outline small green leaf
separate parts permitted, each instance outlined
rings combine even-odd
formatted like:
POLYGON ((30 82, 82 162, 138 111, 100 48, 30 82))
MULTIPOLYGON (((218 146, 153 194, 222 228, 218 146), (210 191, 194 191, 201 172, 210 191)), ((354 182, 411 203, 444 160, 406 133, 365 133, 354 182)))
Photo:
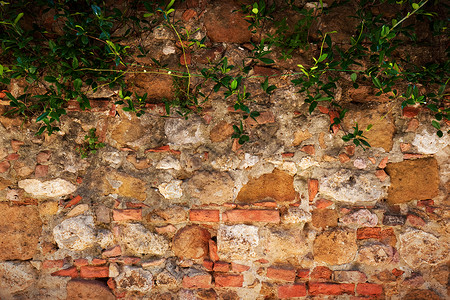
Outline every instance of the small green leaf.
POLYGON ((328 55, 329 54, 325 53, 321 55, 317 61, 320 62, 324 61, 328 56, 328 55))
POLYGON ((0 76, 2 76, 4 71, 4 69, 3 65, 0 64, 0 76))
POLYGON ((175 1, 176 0, 171 0, 167 6, 166 9, 166 11, 170 9, 173 5, 175 1))
POLYGON ((419 5, 417 3, 413 3, 412 6, 413 9, 415 10, 419 9, 419 5))
POLYGON ((75 79, 73 84, 76 91, 79 91, 82 85, 82 80, 80 78, 76 78, 78 79, 75 79))
POLYGON ((267 58, 261 57, 263 58, 259 58, 259 60, 266 64, 273 64, 274 62, 274 60, 269 58, 267 58))
POLYGON ((435 120, 432 121, 432 126, 439 130, 440 130, 441 126, 440 127, 440 123, 435 120))
POLYGON ((44 80, 51 83, 56 83, 57 81, 55 77, 53 76, 46 76, 45 75, 44 80))
POLYGON ((439 129, 436 133, 440 139, 443 135, 443 132, 440 130, 439 129))
POLYGON ((255 15, 258 14, 259 11, 258 8, 253 8, 252 11, 255 15))
POLYGON ((14 21, 14 25, 18 23, 21 18, 23 17, 24 13, 19 13, 15 19, 14 21))
POLYGON ((351 76, 350 75, 352 81, 355 82, 357 78, 357 74, 356 73, 352 73, 351 76))
POLYGON ((236 79, 234 79, 231 84, 230 86, 232 90, 236 90, 238 83, 236 79))
POLYGON ((366 129, 366 131, 369 131, 373 126, 373 124, 369 124, 366 129))
POLYGON ((49 115, 49 111, 47 111, 43 113, 38 117, 37 116, 36 122, 38 122, 42 120, 48 116, 49 115))
POLYGON ((77 69, 79 65, 79 64, 78 60, 75 56, 72 61, 72 65, 73 69, 77 69))

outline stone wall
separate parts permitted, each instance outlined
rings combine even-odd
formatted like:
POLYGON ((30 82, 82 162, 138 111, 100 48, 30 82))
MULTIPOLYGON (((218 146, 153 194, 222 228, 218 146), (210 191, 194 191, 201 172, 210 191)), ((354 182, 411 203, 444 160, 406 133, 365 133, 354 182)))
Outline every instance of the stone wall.
MULTIPOLYGON (((62 119, 61 132, 50 136, 34 136, 38 125, 0 116, 0 299, 279 299, 283 298, 332 299, 446 299, 449 295, 449 211, 450 137, 446 134, 439 140, 430 124, 430 112, 415 107, 402 110, 382 97, 376 98, 369 87, 343 88, 340 101, 350 109, 347 127, 356 119, 363 126, 375 124, 368 135, 372 147, 365 151, 341 140, 343 130, 329 131, 331 112, 324 106, 309 116, 303 97, 285 77, 270 79, 279 88, 270 96, 257 93, 262 77, 248 79, 255 99, 254 107, 261 112, 256 122, 250 118, 244 122, 251 140, 241 146, 231 139, 233 124, 238 124, 242 116, 232 108, 233 100, 224 98, 221 92, 212 95, 200 114, 184 119, 175 114, 165 118, 160 99, 174 94, 170 76, 140 75, 130 79, 138 90, 150 92, 154 104, 147 104, 147 112, 139 118, 114 106, 115 96, 107 100, 91 99, 93 110, 83 113, 71 102, 69 115, 62 119), (107 146, 83 160, 75 149, 93 127, 107 146)), ((200 38, 206 34, 211 48, 189 55, 191 70, 201 69, 208 54, 212 59, 226 55, 235 65, 249 53, 245 46, 252 37, 245 24, 228 16, 235 6, 227 2, 205 6, 205 2, 187 1, 174 14, 192 28, 201 27, 200 38)), ((162 26, 147 38, 153 56, 176 65, 182 55, 171 32, 162 26)), ((305 57, 299 56, 273 67, 259 66, 251 71, 264 76, 270 72, 287 73, 305 57)))

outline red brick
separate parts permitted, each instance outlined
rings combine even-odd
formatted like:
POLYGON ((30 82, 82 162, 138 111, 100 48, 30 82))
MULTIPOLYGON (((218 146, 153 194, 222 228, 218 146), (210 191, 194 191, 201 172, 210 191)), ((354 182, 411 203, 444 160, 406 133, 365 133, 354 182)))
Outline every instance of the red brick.
POLYGON ((38 164, 42 164, 43 163, 48 162, 51 156, 51 152, 49 151, 42 151, 38 153, 36 157, 36 161, 38 164))
POLYGON ((296 275, 296 271, 292 268, 276 267, 272 266, 267 269, 267 273, 266 276, 271 279, 278 280, 290 281, 294 282, 296 275))
POLYGON ((306 153, 310 155, 315 155, 315 149, 314 145, 306 145, 304 146, 300 149, 301 151, 306 153))
POLYGON ((294 157, 294 154, 296 153, 292 152, 286 152, 281 154, 283 158, 284 157, 287 158, 294 157))
POLYGON ((392 270, 392 274, 397 277, 398 277, 405 273, 405 271, 395 268, 392 270))
POLYGON ((230 269, 230 264, 226 262, 220 261, 216 261, 214 264, 213 270, 216 272, 228 272, 230 269))
POLYGON ((69 277, 73 278, 78 277, 78 272, 76 267, 74 266, 69 268, 61 270, 51 273, 51 276, 56 276, 69 277))
POLYGON ((243 275, 229 274, 216 274, 215 277, 215 282, 216 286, 221 287, 242 287, 243 283, 244 280, 243 275))
POLYGON ((375 295, 381 295, 383 292, 383 286, 378 284, 370 283, 359 283, 356 288, 356 291, 358 295, 366 296, 375 295))
POLYGON ((108 262, 105 259, 93 258, 91 262, 91 265, 97 266, 106 264, 108 262))
POLYGON ((379 169, 382 169, 386 168, 388 161, 389 161, 389 157, 384 157, 380 162, 378 166, 379 169))
POLYGON ((116 289, 116 283, 114 279, 113 278, 109 278, 107 282, 108 287, 113 291, 116 289))
POLYGON ((408 118, 412 118, 417 116, 419 112, 419 108, 415 107, 407 106, 403 108, 402 116, 403 114, 403 116, 408 118))
POLYGON ((126 265, 130 265, 137 264, 141 262, 141 258, 137 257, 129 256, 124 256, 122 257, 113 257, 108 259, 109 262, 114 262, 121 263, 126 265))
POLYGON ((169 152, 175 154, 181 154, 181 151, 170 149, 170 146, 168 145, 164 145, 166 146, 163 146, 155 148, 148 149, 144 152, 147 153, 152 152, 156 153, 165 152, 169 152))
POLYGON ((353 156, 355 153, 355 149, 357 148, 353 145, 348 145, 350 146, 345 146, 345 151, 348 156, 353 156))
POLYGON ((332 201, 324 199, 318 199, 315 203, 316 208, 321 209, 327 208, 328 207, 332 205, 333 203, 332 201))
POLYGON ((375 172, 375 176, 382 182, 388 177, 387 173, 383 170, 376 170, 375 172))
POLYGON ((144 203, 127 202, 125 204, 127 208, 141 208, 148 207, 150 206, 144 203))
POLYGON ((213 240, 209 240, 209 256, 212 261, 218 261, 220 259, 217 252, 218 252, 217 244, 213 240))
POLYGON ((298 269, 296 274, 298 278, 303 278, 301 279, 307 278, 309 277, 310 271, 309 269, 298 269))
POLYGON ((246 124, 250 126, 254 126, 258 125, 274 123, 275 122, 275 118, 272 112, 268 111, 264 111, 266 112, 261 112, 259 116, 255 118, 256 120, 256 121, 252 118, 247 118, 246 120, 246 124))
POLYGON ((309 201, 310 203, 313 202, 314 199, 318 192, 319 188, 319 183, 317 179, 309 179, 308 182, 308 189, 309 201))
POLYGON ((25 142, 12 139, 10 143, 11 143, 12 150, 16 152, 19 151, 19 150, 22 145, 24 145, 24 143, 25 142))
POLYGON ((400 149, 402 153, 409 151, 412 147, 413 146, 409 143, 400 143, 400 149))
POLYGON ((211 285, 212 276, 209 274, 204 274, 200 275, 190 277, 188 276, 183 277, 183 281, 182 282, 183 288, 209 288, 211 285))
POLYGON ((203 265, 207 271, 211 271, 213 270, 214 262, 210 260, 205 259, 204 261, 203 259, 203 265))
POLYGON ((338 156, 341 163, 345 163, 349 161, 350 161, 350 159, 348 155, 344 153, 340 153, 342 154, 338 154, 340 155, 338 156))
POLYGON ((302 297, 306 296, 306 288, 305 284, 293 284, 291 285, 287 285, 279 286, 278 289, 278 297, 283 299, 288 298, 302 297))
POLYGON ((381 237, 381 228, 379 227, 365 227, 361 228, 358 228, 357 231, 357 239, 380 239, 381 237))
POLYGON ((4 161, 0 162, 0 173, 4 173, 7 172, 11 165, 10 164, 8 161, 4 161))
POLYGON ((36 165, 35 170, 35 178, 39 178, 47 176, 49 168, 49 166, 47 165, 36 165))
POLYGON ((80 269, 80 276, 84 278, 104 278, 109 277, 109 268, 106 266, 82 266, 80 269))
POLYGON ((64 208, 68 208, 73 206, 77 204, 81 201, 82 197, 79 195, 76 196, 69 201, 64 207, 64 208))
POLYGON ((274 210, 251 209, 253 210, 230 210, 223 213, 222 218, 224 222, 261 222, 280 223, 280 218, 279 211, 274 210))
POLYGON ((192 56, 190 52, 189 51, 185 51, 185 53, 180 55, 180 64, 183 65, 190 65, 192 60, 192 56))
POLYGON ((332 272, 328 267, 322 266, 317 266, 319 267, 315 267, 311 273, 310 276, 311 279, 324 279, 328 280, 331 279, 332 273, 332 272))
POLYGON ((412 214, 408 214, 407 216, 407 220, 410 224, 414 226, 421 227, 425 225, 427 223, 420 217, 412 214))
POLYGON ((250 269, 250 266, 246 266, 246 265, 239 264, 232 262, 231 264, 231 268, 233 272, 241 273, 242 272, 246 271, 250 269))
POLYGON ((428 200, 422 200, 417 202, 417 206, 421 207, 430 206, 434 205, 434 200, 430 200, 432 199, 428 200))
POLYGON ((220 211, 218 210, 209 210, 195 209, 191 209, 189 213, 189 217, 191 221, 206 222, 219 222, 220 220, 220 211))
POLYGON ((334 295, 349 294, 353 295, 354 293, 355 284, 345 283, 326 283, 310 282, 309 285, 309 294, 312 295, 334 295))
POLYGON ((42 263, 42 267, 43 269, 58 268, 62 268, 64 264, 64 260, 60 259, 62 260, 46 260, 42 263))
POLYGON ((142 209, 114 209, 113 212, 113 220, 116 221, 138 220, 142 220, 142 209))
POLYGON ((117 245, 113 247, 106 250, 102 252, 102 256, 107 257, 116 257, 121 255, 122 254, 120 245, 117 245))
POLYGON ((10 161, 19 159, 20 155, 16 153, 11 153, 13 154, 9 154, 6 158, 6 160, 10 161))
POLYGON ((89 261, 87 259, 83 259, 84 258, 80 259, 75 259, 73 263, 74 265, 78 267, 85 266, 89 264, 89 261))

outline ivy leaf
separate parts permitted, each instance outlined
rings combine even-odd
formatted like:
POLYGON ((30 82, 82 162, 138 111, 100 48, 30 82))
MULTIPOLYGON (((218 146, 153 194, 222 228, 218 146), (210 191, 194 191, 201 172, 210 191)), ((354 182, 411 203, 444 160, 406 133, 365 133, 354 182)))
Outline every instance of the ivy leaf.
POLYGON ((440 127, 440 123, 435 120, 432 121, 432 126, 439 130, 440 130, 441 126, 440 127))
POLYGON ((48 116, 49 115, 49 111, 46 111, 43 113, 38 117, 37 117, 36 121, 38 122, 42 120, 48 116))
POLYGON ((353 82, 355 82, 357 78, 357 74, 356 73, 352 73, 350 77, 353 82))
POLYGON ((274 60, 269 58, 265 58, 261 57, 263 58, 259 58, 259 60, 266 64, 273 64, 274 62, 274 60))
POLYGON ((82 80, 80 78, 76 78, 78 79, 75 79, 73 85, 74 85, 74 89, 77 91, 79 91, 82 85, 82 80))
POLYGON ((419 9, 419 5, 416 3, 412 3, 412 8, 415 10, 419 9))
POLYGON ((328 55, 329 54, 325 53, 321 55, 317 61, 320 62, 324 61, 328 56, 328 55))

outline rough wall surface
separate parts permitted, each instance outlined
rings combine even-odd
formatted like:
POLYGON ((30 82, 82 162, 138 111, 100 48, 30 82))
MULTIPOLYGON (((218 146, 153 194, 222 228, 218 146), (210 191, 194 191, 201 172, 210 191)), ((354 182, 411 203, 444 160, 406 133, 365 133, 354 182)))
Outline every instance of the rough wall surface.
MULTIPOLYGON (((147 113, 138 118, 115 107, 112 101, 92 100, 96 109, 89 112, 72 111, 62 121, 61 132, 51 136, 35 137, 36 126, 0 116, 0 299, 348 299, 449 299, 449 249, 450 137, 446 135, 440 139, 433 132, 427 110, 412 115, 389 109, 363 88, 343 93, 344 101, 372 99, 356 107, 353 116, 363 123, 375 123, 369 138, 374 147, 364 151, 341 141, 343 131, 329 132, 329 115, 318 111, 309 116, 302 96, 283 79, 277 79, 278 88, 272 96, 259 96, 257 103, 261 116, 244 124, 250 133, 250 141, 239 148, 231 138, 232 127, 241 117, 219 93, 213 97, 201 114, 185 120, 176 116, 162 118, 163 106, 150 104, 147 113), (75 148, 93 126, 107 146, 87 159, 81 159, 75 148)), ((221 13, 232 14, 231 3, 224 9, 199 6, 197 1, 186 1, 190 7, 177 10, 180 15, 191 9, 186 25, 197 27, 204 21, 205 31, 217 51, 237 62, 247 51, 236 43, 247 43, 251 37, 245 23, 231 26, 221 13)), ((159 40, 155 54, 168 61, 179 60, 181 51, 167 51, 175 48, 175 39, 163 29, 150 38, 159 40)), ((172 93, 171 81, 135 79, 136 86, 146 91, 172 93)), ((191 66, 201 66, 202 55, 193 55, 191 66)))

